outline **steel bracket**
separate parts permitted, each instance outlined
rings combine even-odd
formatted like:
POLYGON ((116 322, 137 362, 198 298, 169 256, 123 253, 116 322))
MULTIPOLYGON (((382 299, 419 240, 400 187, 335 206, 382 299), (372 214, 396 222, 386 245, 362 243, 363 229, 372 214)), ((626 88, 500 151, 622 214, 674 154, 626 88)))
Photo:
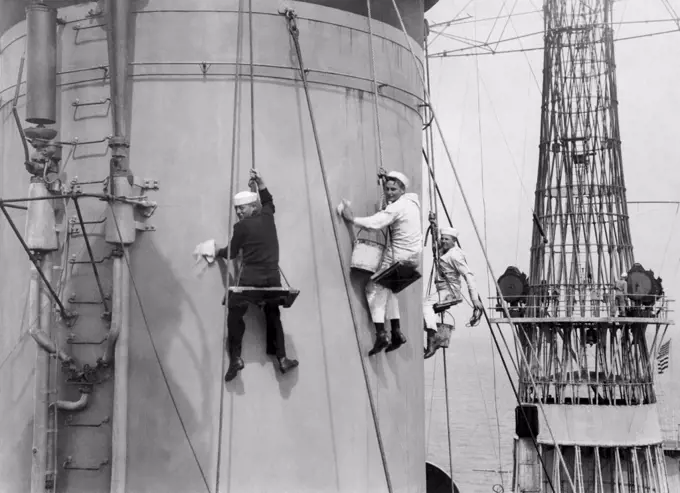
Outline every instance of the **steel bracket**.
POLYGON ((109 464, 109 459, 105 459, 95 466, 82 466, 72 465, 73 461, 72 456, 68 456, 66 460, 65 460, 63 464, 63 468, 69 470, 81 470, 98 471, 103 467, 109 464))
POLYGON ((152 225, 150 225, 137 221, 135 223, 135 229, 142 232, 147 231, 156 231, 156 228, 152 225))
POLYGON ((152 190, 156 191, 159 190, 159 180, 153 179, 141 178, 137 176, 133 176, 133 186, 137 186, 143 190, 152 190))

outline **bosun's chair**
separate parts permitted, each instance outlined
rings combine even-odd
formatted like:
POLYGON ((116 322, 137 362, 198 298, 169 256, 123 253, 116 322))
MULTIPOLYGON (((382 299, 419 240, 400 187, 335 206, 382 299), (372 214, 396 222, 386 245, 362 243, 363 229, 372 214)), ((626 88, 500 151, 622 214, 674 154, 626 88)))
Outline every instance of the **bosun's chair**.
POLYGON ((448 300, 450 301, 446 301, 435 303, 433 307, 435 314, 439 314, 446 311, 447 310, 451 307, 461 303, 462 300, 448 300))
MULTIPOLYGON (((379 284, 386 287, 395 293, 399 293, 422 277, 416 266, 409 263, 405 263, 401 261, 396 261, 389 266, 373 274, 370 279, 379 284)), ((388 229, 391 245, 391 228, 388 229)))
POLYGON ((248 301, 259 306, 269 303, 274 303, 284 308, 290 308, 300 293, 298 289, 292 288, 288 282, 282 270, 278 268, 285 286, 286 287, 259 287, 239 286, 237 281, 236 285, 229 288, 229 292, 240 295, 248 301))

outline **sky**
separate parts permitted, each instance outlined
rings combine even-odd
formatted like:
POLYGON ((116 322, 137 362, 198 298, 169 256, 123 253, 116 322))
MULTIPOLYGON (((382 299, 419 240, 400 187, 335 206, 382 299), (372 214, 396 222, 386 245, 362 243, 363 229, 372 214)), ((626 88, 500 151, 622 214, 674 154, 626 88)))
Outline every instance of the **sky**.
MULTIPOLYGON (((522 52, 430 58, 431 99, 477 225, 496 279, 512 264, 528 274, 533 200, 537 172, 543 55, 541 50, 522 52)), ((634 204, 639 201, 680 201, 680 146, 676 145, 680 137, 680 92, 676 90, 680 75, 680 30, 662 0, 618 0, 614 5, 615 39, 673 30, 667 34, 617 41, 615 45, 623 160, 635 261, 662 277, 667 296, 677 300, 680 291, 680 216, 677 204, 634 204)), ((543 19, 541 0, 442 0, 426 16, 430 24, 458 18, 467 18, 450 26, 429 45, 429 55, 465 48, 464 38, 490 42, 520 37, 494 46, 499 52, 542 46, 543 19)), ((483 297, 488 296, 490 280, 483 252, 441 143, 437 137, 435 161, 438 182, 442 190, 483 297)), ((672 359, 680 358, 680 338, 672 325, 668 334, 679 339, 672 347, 672 359)), ((680 13, 680 0, 670 0, 670 5, 680 13)), ((474 337, 489 337, 488 330, 479 330, 474 337)), ((473 53, 469 50, 454 53, 473 53)))
MULTIPOLYGON (((527 269, 531 227, 531 212, 537 169, 540 114, 540 88, 542 69, 542 51, 518 53, 430 59, 432 99, 474 216, 483 234, 485 220, 489 254, 498 276, 509 263, 527 269)), ((675 89, 680 71, 680 32, 653 37, 621 41, 616 44, 617 71, 624 170, 628 201, 680 201, 679 148, 674 144, 680 132, 677 115, 680 110, 680 95, 675 89)), ((515 0, 513 18, 481 20, 510 13, 514 2, 454 0, 440 3, 427 14, 429 22, 440 22, 470 15, 466 23, 445 29, 446 34, 481 40, 504 39, 542 31, 542 13, 520 14, 538 10, 539 0, 515 0)), ((680 237, 676 204, 630 204, 630 219, 636 260, 663 277, 666 291, 675 295, 680 288, 680 237)), ((614 16, 618 38, 678 28, 673 22, 649 24, 618 24, 624 22, 671 18, 660 0, 625 0, 615 3, 614 16)), ((453 208, 456 225, 463 231, 462 240, 480 275, 486 270, 480 256, 474 254, 480 247, 471 228, 470 219, 454 181, 446 156, 440 143, 435 154, 439 185, 447 191, 448 206, 453 208)), ((498 50, 514 50, 541 46, 542 40, 539 35, 498 44, 498 50)), ((429 47, 430 54, 464 48, 463 43, 440 36, 429 47)))

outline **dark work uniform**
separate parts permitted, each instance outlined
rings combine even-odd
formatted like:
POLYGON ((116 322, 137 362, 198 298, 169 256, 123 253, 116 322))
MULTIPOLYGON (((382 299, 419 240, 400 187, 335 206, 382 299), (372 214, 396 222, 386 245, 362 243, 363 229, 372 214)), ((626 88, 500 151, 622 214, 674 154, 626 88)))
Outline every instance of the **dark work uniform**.
MULTIPOLYGON (((233 260, 242 250, 242 266, 237 286, 252 287, 280 287, 279 258, 279 247, 274 215, 275 209, 272 196, 266 188, 259 191, 262 208, 260 212, 242 219, 234 225, 232 239, 230 245, 230 256, 233 260)), ((237 293, 228 293, 228 341, 230 357, 240 357, 245 326, 243 318, 250 302, 247 296, 237 293)), ((280 309, 276 303, 266 303, 263 308, 266 321, 267 337, 267 353, 281 358, 286 356, 283 330, 280 318, 280 309)), ((227 247, 217 251, 217 256, 227 258, 227 247)))

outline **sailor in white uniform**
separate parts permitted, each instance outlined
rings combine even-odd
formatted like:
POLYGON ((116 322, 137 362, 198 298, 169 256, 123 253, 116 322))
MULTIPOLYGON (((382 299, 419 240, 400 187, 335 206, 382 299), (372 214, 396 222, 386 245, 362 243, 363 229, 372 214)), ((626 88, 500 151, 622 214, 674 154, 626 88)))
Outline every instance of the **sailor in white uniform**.
POLYGON ((452 307, 463 300, 462 295, 461 278, 465 278, 468 288, 468 292, 476 312, 481 313, 482 305, 478 295, 475 277, 469 268, 465 255, 457 242, 458 234, 456 228, 446 227, 439 228, 440 236, 439 248, 440 254, 438 269, 438 274, 435 279, 436 292, 429 295, 424 302, 423 310, 428 346, 425 351, 425 359, 433 356, 438 348, 448 346, 452 325, 438 323, 434 308, 434 304, 452 302, 452 307))
MULTIPOLYGON (((383 188, 387 204, 384 209, 371 216, 365 217, 354 217, 348 203, 343 200, 342 216, 349 222, 361 228, 374 231, 389 228, 391 240, 385 250, 379 270, 385 269, 399 260, 403 264, 417 267, 420 263, 423 244, 420 203, 416 193, 405 193, 410 181, 403 173, 392 171, 385 175, 383 188)), ((408 341, 401 331, 399 309, 397 295, 389 289, 373 281, 368 282, 365 293, 377 334, 375 343, 368 355, 374 355, 387 347, 387 351, 395 350, 408 341), (391 339, 385 328, 386 317, 390 320, 391 330, 391 339)))

